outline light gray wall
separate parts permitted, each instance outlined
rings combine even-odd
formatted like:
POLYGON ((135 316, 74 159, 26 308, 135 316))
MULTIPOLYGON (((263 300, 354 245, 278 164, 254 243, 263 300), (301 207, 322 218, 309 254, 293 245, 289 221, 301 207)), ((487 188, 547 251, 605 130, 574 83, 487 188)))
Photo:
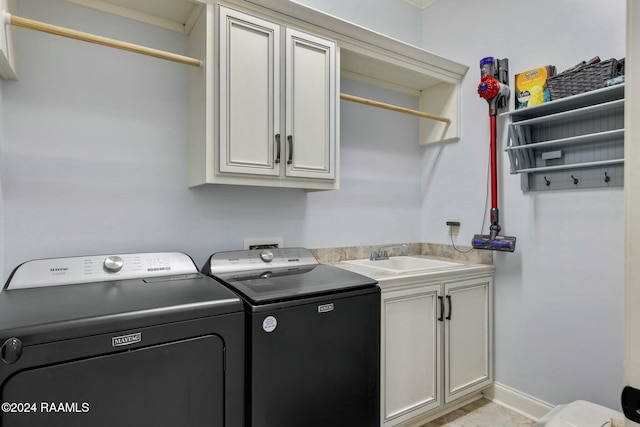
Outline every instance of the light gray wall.
POLYGON ((420 11, 413 6, 401 0, 297 0, 297 2, 345 20, 384 34, 388 36, 416 46, 420 46, 421 40, 421 18, 420 11))
MULTIPOLYGON (((503 235, 517 236, 516 253, 495 253, 494 260, 497 268, 495 285, 496 381, 553 404, 584 398, 617 409, 623 382, 623 188, 522 193, 519 176, 509 175, 507 157, 502 151, 506 136, 505 118, 499 118, 499 200, 503 235)), ((423 11, 423 48, 472 66, 463 84, 462 105, 462 140, 458 143, 425 150, 424 162, 429 178, 422 210, 423 240, 449 243, 445 220, 455 216, 463 222, 456 243, 468 245, 474 233, 488 232, 488 228, 481 230, 485 204, 487 170, 489 150, 489 124, 487 103, 479 98, 476 91, 479 80, 478 61, 486 55, 510 59, 511 83, 515 73, 550 64, 556 65, 560 71, 597 54, 603 59, 624 57, 625 36, 625 0, 542 0, 535 2, 515 2, 511 0, 492 0, 491 5, 473 0, 442 0, 423 11)))
MULTIPOLYGON (((19 81, 1 81, 3 112, 4 147, 2 176, 5 223, 4 279, 18 263, 34 258, 147 251, 182 251, 191 255, 199 266, 215 251, 241 248, 244 237, 283 237, 285 246, 325 247, 421 241, 420 149, 417 145, 417 119, 353 103, 341 102, 341 190, 333 192, 309 192, 300 190, 234 186, 187 187, 187 66, 21 29, 17 51, 21 74, 19 81)), ((18 13, 25 17, 179 53, 186 53, 186 36, 91 10, 60 0, 20 0, 18 13)), ((346 92, 416 109, 416 98, 343 79, 341 88, 346 92)))

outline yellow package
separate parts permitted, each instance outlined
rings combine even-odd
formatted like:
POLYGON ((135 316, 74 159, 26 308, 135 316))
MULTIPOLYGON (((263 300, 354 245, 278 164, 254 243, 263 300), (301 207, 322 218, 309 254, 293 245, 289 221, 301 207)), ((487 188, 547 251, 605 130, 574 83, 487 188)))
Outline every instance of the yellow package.
POLYGON ((515 75, 515 109, 517 109, 534 106, 550 101, 550 95, 546 84, 547 78, 555 75, 555 66, 545 66, 520 73, 515 75))

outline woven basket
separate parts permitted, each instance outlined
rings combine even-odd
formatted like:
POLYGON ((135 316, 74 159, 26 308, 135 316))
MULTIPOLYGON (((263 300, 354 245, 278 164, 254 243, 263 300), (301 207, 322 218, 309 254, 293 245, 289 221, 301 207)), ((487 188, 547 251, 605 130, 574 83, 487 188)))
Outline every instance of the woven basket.
POLYGON ((604 87, 607 80, 624 74, 624 60, 609 59, 592 65, 586 65, 569 70, 547 79, 547 86, 551 96, 551 100, 558 99, 586 92, 604 87))

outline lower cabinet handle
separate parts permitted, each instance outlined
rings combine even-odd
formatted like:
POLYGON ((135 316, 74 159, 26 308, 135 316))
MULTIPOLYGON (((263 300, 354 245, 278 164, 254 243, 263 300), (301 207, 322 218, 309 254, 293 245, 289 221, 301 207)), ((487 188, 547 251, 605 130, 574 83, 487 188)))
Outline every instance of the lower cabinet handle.
POLYGON ((292 135, 288 135, 287 138, 287 139, 289 146, 289 154, 287 162, 287 164, 292 164, 293 146, 293 140, 292 135))
POLYGON ((452 310, 451 296, 449 295, 446 296, 448 303, 448 314, 446 318, 446 320, 451 320, 452 310))
POLYGON ((437 320, 439 321, 443 321, 444 319, 444 300, 442 296, 438 296, 438 298, 440 305, 440 315, 437 320))
POLYGON ((277 164, 280 163, 281 151, 281 144, 280 139, 280 135, 279 133, 275 135, 275 137, 277 148, 277 153, 276 158, 274 162, 277 164))

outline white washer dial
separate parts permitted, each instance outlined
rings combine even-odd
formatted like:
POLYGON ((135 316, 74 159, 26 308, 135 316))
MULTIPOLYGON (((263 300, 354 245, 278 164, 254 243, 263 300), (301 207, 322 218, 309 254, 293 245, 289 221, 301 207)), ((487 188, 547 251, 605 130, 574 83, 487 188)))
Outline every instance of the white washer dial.
POLYGON ((121 257, 117 256, 108 256, 104 261, 103 266, 105 270, 106 271, 110 273, 115 273, 121 270, 123 266, 124 262, 124 261, 121 257))
POLYGON ((273 260, 274 256, 273 252, 269 250, 264 250, 260 253, 260 257, 262 261, 266 262, 270 262, 273 260))

